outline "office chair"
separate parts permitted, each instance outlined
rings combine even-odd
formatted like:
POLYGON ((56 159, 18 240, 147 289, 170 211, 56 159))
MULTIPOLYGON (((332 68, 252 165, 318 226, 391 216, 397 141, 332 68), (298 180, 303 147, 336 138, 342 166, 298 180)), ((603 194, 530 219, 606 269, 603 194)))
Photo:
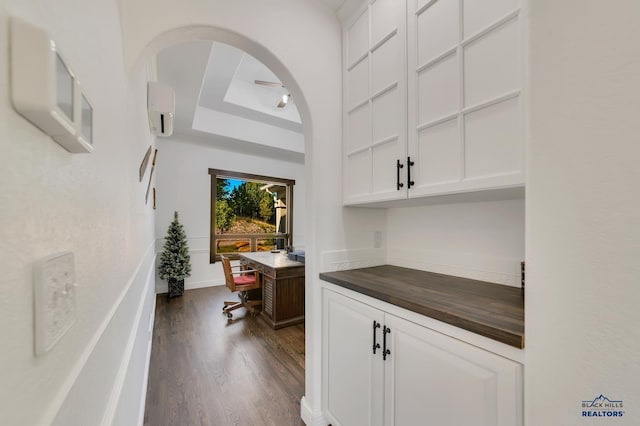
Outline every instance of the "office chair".
POLYGON ((236 272, 232 272, 232 268, 239 268, 240 266, 232 267, 228 258, 221 255, 222 264, 225 275, 226 285, 232 292, 238 291, 240 300, 235 302, 225 301, 223 311, 230 320, 233 316, 231 312, 243 306, 254 317, 257 311, 256 308, 262 305, 262 300, 248 300, 248 291, 261 288, 261 282, 258 276, 258 271, 254 270, 244 270, 236 272))

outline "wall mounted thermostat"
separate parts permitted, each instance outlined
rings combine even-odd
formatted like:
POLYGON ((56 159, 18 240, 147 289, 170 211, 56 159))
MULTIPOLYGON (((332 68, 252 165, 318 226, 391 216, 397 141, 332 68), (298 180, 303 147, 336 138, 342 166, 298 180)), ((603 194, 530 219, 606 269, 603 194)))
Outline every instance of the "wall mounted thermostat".
POLYGON ((35 349, 36 355, 40 355, 50 350, 71 327, 76 321, 76 290, 74 260, 73 252, 64 252, 47 257, 36 262, 34 274, 35 314, 35 349))
POLYGON ((74 153, 89 153, 93 151, 93 109, 74 73, 54 42, 45 30, 14 17, 11 21, 11 90, 13 106, 17 111, 68 151, 74 153))

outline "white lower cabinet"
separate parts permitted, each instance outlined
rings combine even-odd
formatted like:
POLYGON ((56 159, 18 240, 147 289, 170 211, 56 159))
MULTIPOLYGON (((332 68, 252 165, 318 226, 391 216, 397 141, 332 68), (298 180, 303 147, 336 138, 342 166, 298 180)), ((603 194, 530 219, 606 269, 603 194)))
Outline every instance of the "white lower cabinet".
POLYGON ((522 424, 522 365, 516 362, 409 321, 325 288, 323 296, 323 408, 326 419, 333 426, 382 425, 407 426, 424 425, 447 426, 517 426, 522 424), (374 332, 376 345, 381 346, 374 351, 374 332))

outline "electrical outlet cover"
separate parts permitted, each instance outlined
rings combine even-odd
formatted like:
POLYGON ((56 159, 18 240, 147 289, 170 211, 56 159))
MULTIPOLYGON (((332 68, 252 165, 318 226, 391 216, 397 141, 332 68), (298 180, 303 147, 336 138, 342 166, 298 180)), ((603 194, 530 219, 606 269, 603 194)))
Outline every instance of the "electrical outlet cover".
POLYGON ((50 350, 70 328, 76 321, 76 306, 74 256, 72 252, 64 252, 47 257, 36 262, 34 274, 35 314, 35 349, 36 355, 40 355, 50 350))

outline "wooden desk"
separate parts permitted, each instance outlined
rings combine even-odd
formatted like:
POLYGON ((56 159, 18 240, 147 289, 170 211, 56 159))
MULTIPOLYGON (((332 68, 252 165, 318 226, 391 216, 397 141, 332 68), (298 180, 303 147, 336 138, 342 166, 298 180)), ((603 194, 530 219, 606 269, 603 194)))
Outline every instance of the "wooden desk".
POLYGON ((260 252, 244 253, 240 255, 240 262, 242 266, 259 271, 262 282, 263 306, 261 316, 275 329, 304 322, 305 284, 305 267, 304 263, 288 259, 287 255, 284 251, 280 253, 260 252))

